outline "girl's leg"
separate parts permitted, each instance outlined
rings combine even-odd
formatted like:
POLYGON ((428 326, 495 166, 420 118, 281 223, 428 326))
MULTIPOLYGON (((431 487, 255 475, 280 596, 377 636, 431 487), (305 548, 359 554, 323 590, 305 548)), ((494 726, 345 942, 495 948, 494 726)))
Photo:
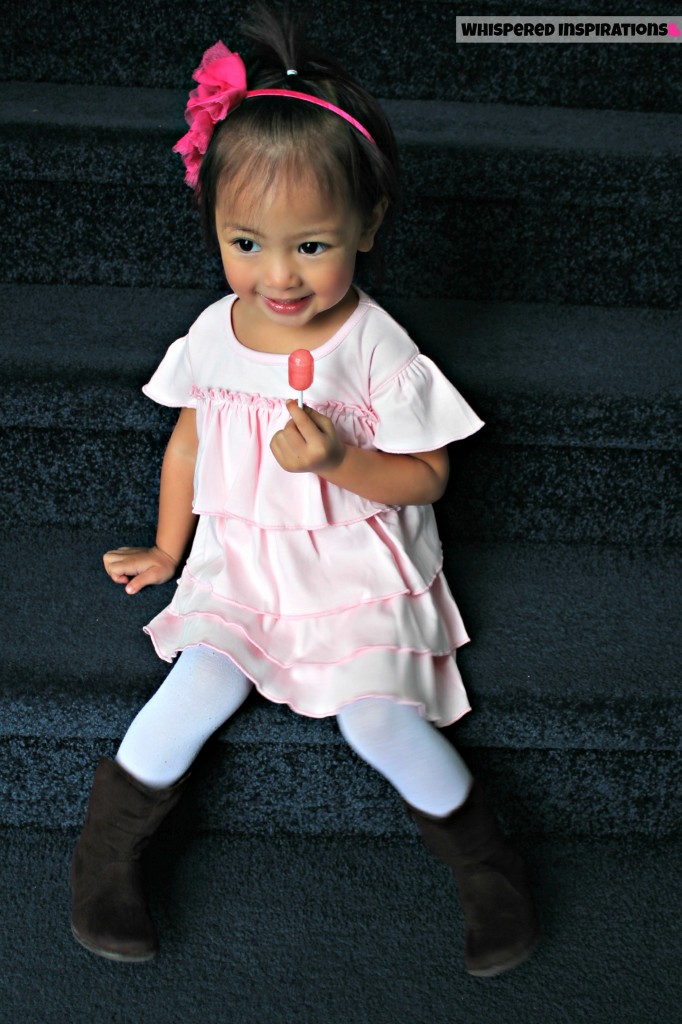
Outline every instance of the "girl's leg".
POLYGON ((169 787, 152 789, 130 775, 114 761, 102 757, 96 769, 83 828, 72 857, 70 877, 72 896, 71 928, 75 938, 88 950, 107 959, 134 962, 149 960, 156 954, 158 947, 157 932, 147 906, 142 882, 141 855, 159 826, 181 797, 185 783, 184 779, 169 787))
POLYGON ((162 788, 170 786, 184 775, 206 741, 242 704, 252 688, 252 684, 227 656, 203 645, 185 650, 160 688, 134 719, 123 740, 116 757, 116 762, 135 778, 149 787, 162 788))
POLYGON ((434 726, 420 715, 416 707, 383 698, 364 698, 342 709, 336 717, 341 731, 351 747, 366 761, 387 778, 410 805, 434 816, 445 816, 464 803, 474 781, 466 765, 456 750, 434 726))
POLYGON ((71 862, 72 930, 77 940, 91 952, 109 959, 133 962, 151 959, 159 948, 156 930, 149 913, 142 884, 141 854, 160 824, 179 799, 186 781, 183 777, 204 742, 241 705, 252 685, 228 658, 203 646, 185 651, 157 693, 135 718, 123 741, 116 761, 101 760, 95 774, 86 820, 71 862))
POLYGON ((360 756, 384 775, 401 794, 429 849, 452 870, 458 888, 467 928, 465 958, 466 970, 477 976, 493 976, 516 966, 531 954, 539 939, 539 927, 533 906, 524 863, 499 830, 479 783, 474 782, 465 764, 447 740, 411 706, 384 699, 366 698, 344 708, 337 717, 343 735, 360 756))

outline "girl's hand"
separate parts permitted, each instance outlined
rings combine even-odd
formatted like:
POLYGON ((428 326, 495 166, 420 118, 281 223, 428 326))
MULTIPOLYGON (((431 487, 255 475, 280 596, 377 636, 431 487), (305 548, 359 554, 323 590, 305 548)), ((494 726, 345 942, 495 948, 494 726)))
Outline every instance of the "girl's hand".
POLYGON ((150 548, 140 547, 124 547, 107 552, 103 557, 105 570, 114 582, 125 585, 126 593, 133 595, 148 585, 165 583, 174 576, 178 563, 156 546, 150 548))
POLYGON ((329 418, 305 406, 301 410, 295 400, 288 400, 287 406, 291 419, 284 428, 273 436, 270 446, 273 453, 280 466, 289 472, 326 472, 338 467, 345 457, 346 450, 339 438, 332 422, 329 418))

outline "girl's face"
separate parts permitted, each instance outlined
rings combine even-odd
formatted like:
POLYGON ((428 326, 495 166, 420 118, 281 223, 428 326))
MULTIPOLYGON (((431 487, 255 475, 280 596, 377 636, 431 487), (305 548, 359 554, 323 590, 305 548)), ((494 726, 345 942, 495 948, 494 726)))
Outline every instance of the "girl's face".
POLYGON ((325 195, 313 179, 291 183, 285 180, 276 184, 270 193, 262 195, 255 186, 242 189, 236 199, 231 198, 228 187, 219 192, 216 214, 216 226, 224 270, 229 284, 238 297, 233 309, 235 331, 242 344, 267 351, 289 352, 300 347, 314 347, 323 343, 341 326, 358 302, 352 286, 357 252, 371 249, 381 218, 380 212, 369 227, 365 227, 352 206, 325 195))

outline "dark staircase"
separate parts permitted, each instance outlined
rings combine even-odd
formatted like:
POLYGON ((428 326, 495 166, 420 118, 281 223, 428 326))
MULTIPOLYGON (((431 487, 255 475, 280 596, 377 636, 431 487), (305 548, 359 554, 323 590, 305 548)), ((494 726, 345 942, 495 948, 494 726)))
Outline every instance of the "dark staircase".
MULTIPOLYGON (((467 758, 534 870, 545 940, 529 963, 491 982, 472 979, 462 969, 461 915, 446 870, 424 850, 394 791, 344 745, 334 720, 308 720, 255 696, 200 754, 187 797, 150 851, 149 883, 162 941, 161 956, 148 966, 114 965, 86 954, 69 934, 67 868, 98 756, 113 756, 132 717, 168 671, 140 629, 171 598, 173 584, 128 599, 101 570, 102 551, 153 538, 160 459, 174 416, 139 393, 166 348, 223 288, 219 266, 204 254, 179 158, 173 155, 192 71, 204 49, 219 38, 239 50, 242 4, 175 0, 10 0, 3 13, 0 113, 5 242, 0 257, 2 314, 3 654, 0 670, 0 893, 0 1021, 7 1024, 531 1024, 673 1024, 682 1001, 680 927, 681 783, 679 421, 682 278, 682 45, 455 45, 456 14, 576 13, 571 3, 319 0, 312 33, 385 101, 403 156, 407 206, 389 245, 387 282, 380 299, 449 375, 488 424, 482 433, 451 448, 452 484, 437 508, 449 580, 473 639, 459 657, 475 711, 448 733, 467 758)), ((634 1, 627 13, 659 14, 658 5, 634 1)), ((623 13, 614 0, 600 4, 600 14, 623 13)))

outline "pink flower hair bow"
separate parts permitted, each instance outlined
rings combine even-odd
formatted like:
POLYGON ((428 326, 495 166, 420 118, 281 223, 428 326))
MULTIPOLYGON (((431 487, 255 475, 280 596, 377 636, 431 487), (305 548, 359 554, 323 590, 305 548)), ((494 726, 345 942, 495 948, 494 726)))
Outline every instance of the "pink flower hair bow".
POLYGON ((199 86, 191 91, 185 112, 185 117, 190 129, 173 147, 173 151, 181 155, 186 168, 185 183, 196 189, 200 167, 217 123, 225 119, 228 113, 242 102, 247 93, 246 70, 240 55, 230 51, 220 40, 206 51, 192 77, 199 86))

